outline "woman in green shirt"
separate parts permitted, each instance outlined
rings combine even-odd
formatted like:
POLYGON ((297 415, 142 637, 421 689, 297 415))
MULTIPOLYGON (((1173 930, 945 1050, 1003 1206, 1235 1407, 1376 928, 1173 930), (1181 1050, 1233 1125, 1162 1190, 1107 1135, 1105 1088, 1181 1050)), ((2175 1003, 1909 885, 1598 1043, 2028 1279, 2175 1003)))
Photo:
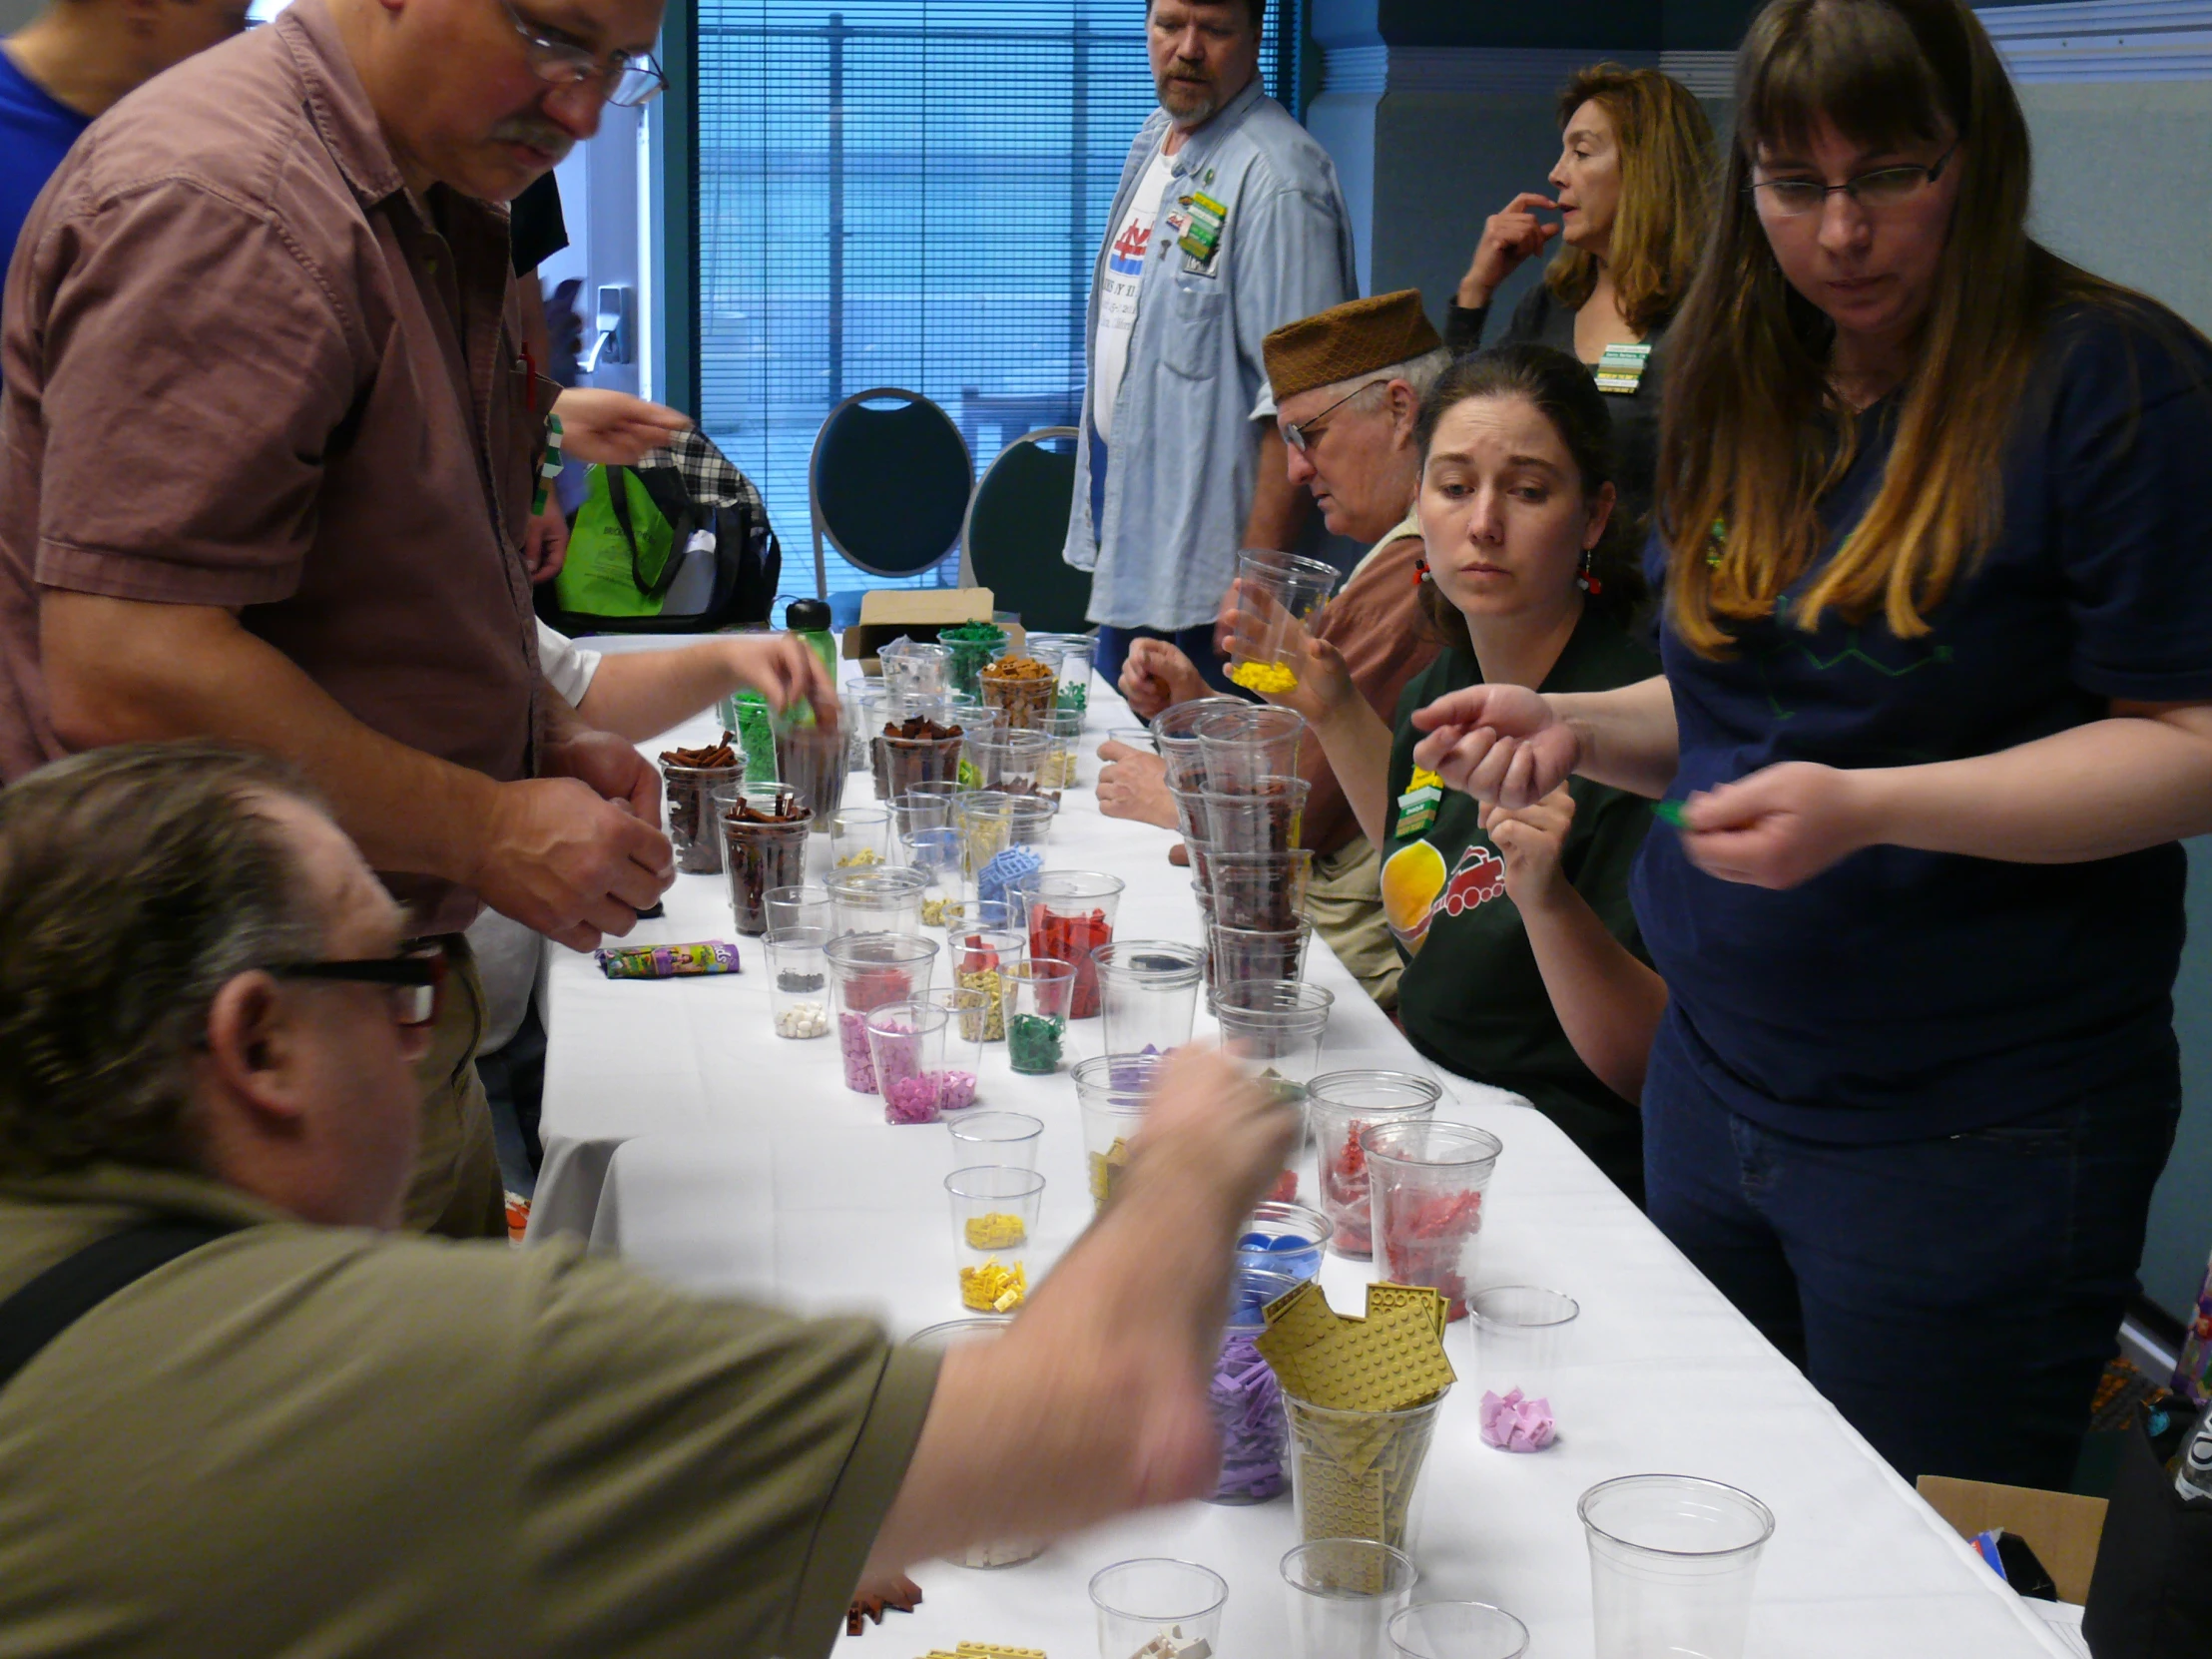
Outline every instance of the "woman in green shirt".
MULTIPOLYGON (((1424 542, 1423 606, 1445 649, 1405 691, 1390 731, 1356 692, 1335 649, 1293 627, 1289 653, 1299 686, 1273 699, 1307 716, 1367 834, 1383 850, 1383 908, 1406 958, 1398 1011, 1406 1035, 1423 1055, 1452 1071, 1526 1095, 1632 1197, 1642 1201, 1641 1135, 1636 1100, 1666 990, 1644 959, 1627 895, 1629 871, 1651 817, 1647 802, 1578 778, 1525 810, 1489 809, 1413 770, 1410 713, 1448 692, 1480 684, 1517 684, 1541 691, 1615 689, 1656 673, 1656 655, 1632 635, 1627 617, 1640 588, 1627 526, 1616 520, 1608 409, 1585 367, 1550 346, 1515 342, 1460 360, 1425 398, 1417 426, 1423 454, 1418 510, 1424 542)), ((1262 606, 1248 599, 1239 626, 1259 629, 1262 606)))

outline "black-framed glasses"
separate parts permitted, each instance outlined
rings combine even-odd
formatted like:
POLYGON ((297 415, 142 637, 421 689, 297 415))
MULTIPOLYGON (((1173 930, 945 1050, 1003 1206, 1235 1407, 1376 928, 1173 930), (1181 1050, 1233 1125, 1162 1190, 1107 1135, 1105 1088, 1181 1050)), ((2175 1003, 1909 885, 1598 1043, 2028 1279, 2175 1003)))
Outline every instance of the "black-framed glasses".
POLYGON ((1959 145, 1956 140, 1932 164, 1899 165, 1870 171, 1835 186, 1808 179, 1785 179, 1759 182, 1747 187, 1757 201, 1763 192, 1766 207, 1778 217, 1802 217, 1822 210, 1829 195, 1845 192, 1864 209, 1875 211, 1906 205, 1938 179, 1959 145))
POLYGON ((1324 429, 1322 424, 1331 413, 1353 399, 1386 381, 1378 379, 1368 381, 1340 398, 1305 422, 1284 422, 1282 428, 1286 441, 1303 453, 1309 452, 1313 441, 1321 435, 1324 429))
POLYGON ((301 978, 367 983, 386 987, 393 1021, 401 1027, 418 1028, 434 1024, 440 1008, 447 975, 447 958, 442 947, 433 945, 410 948, 396 957, 268 963, 265 970, 280 978, 301 978))
POLYGON ((550 38, 544 26, 528 21, 510 0, 500 0, 522 40, 532 69, 542 81, 563 88, 601 80, 607 84, 607 102, 625 108, 645 105, 667 88, 667 76, 650 54, 613 53, 603 61, 574 41, 550 38))

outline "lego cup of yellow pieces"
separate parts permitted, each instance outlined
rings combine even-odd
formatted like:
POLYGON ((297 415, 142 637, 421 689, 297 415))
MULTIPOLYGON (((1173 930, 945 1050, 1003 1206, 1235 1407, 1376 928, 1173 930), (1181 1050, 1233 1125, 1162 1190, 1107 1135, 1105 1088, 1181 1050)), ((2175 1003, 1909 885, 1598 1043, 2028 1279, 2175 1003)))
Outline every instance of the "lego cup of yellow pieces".
POLYGON ((1103 1211, 1119 1187, 1131 1157, 1132 1148, 1157 1082, 1158 1055, 1093 1056, 1073 1067, 1084 1141, 1088 1186, 1095 1211, 1103 1211))
POLYGON ((1442 1401, 1456 1378, 1442 1348, 1448 1300, 1434 1289, 1370 1284, 1365 1318, 1337 1315, 1315 1281, 1307 1281, 1266 1307, 1266 1331, 1255 1342, 1282 1386, 1290 1434, 1293 1486, 1303 1540, 1370 1538, 1399 1549, 1410 1548, 1416 1485, 1442 1401))
POLYGON ((956 1268, 962 1307, 976 1314, 1011 1314, 1025 1301, 1029 1283, 1027 1263, 1040 1212, 1044 1178, 1030 1170, 1003 1166, 975 1166, 956 1171, 943 1182, 950 1201, 956 1268))
POLYGON ((1304 626, 1334 590, 1340 573, 1328 563, 1275 550, 1240 551, 1236 587, 1237 600, 1229 675, 1231 682, 1262 695, 1279 695, 1295 690, 1299 682, 1293 660, 1303 653, 1304 626))

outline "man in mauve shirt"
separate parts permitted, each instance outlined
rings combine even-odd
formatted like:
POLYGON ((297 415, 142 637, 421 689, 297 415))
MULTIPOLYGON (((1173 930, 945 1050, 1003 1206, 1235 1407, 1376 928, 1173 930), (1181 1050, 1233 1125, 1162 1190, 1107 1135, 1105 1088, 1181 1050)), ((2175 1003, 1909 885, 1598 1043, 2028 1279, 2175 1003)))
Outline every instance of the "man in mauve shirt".
MULTIPOLYGON (((489 1122, 471 1059, 483 1012, 462 932, 483 902, 578 949, 627 930, 673 878, 654 775, 629 743, 589 728, 541 680, 521 542, 554 388, 522 349, 504 204, 595 130, 605 101, 651 96, 659 0, 297 0, 276 23, 190 60, 117 104, 73 149, 25 224, 0 323, 0 775, 12 779, 61 754, 130 740, 206 736, 247 743, 287 758, 312 779, 423 937, 444 941, 460 982, 421 1067, 425 1120, 408 1221, 465 1236, 505 1230, 489 1122)), ((630 463, 688 421, 618 392, 560 394, 568 457, 630 463)))

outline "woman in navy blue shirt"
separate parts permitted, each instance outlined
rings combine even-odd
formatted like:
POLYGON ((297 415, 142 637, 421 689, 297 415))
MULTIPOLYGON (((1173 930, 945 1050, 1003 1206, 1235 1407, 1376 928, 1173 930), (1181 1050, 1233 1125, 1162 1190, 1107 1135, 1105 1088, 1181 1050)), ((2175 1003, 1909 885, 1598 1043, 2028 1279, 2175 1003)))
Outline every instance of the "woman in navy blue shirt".
POLYGON ((1651 572, 1665 583, 1662 677, 1613 693, 1545 699, 1510 687, 1470 688, 1422 710, 1419 762, 1476 797, 1518 807, 1575 774, 1678 804, 1680 829, 1649 836, 1633 883, 1637 918, 1671 996, 1643 1086, 1649 1214, 1900 1469, 2064 1487, 2134 1279, 2150 1195, 2170 1147, 2180 1090, 2170 1002, 2183 930, 2184 837, 2212 830, 2212 346, 2162 306, 2067 266, 2026 237, 2029 144, 2017 101, 1982 28, 1958 0, 1774 0, 1753 24, 1738 63, 1739 120, 1717 234, 1676 326, 1651 572))

